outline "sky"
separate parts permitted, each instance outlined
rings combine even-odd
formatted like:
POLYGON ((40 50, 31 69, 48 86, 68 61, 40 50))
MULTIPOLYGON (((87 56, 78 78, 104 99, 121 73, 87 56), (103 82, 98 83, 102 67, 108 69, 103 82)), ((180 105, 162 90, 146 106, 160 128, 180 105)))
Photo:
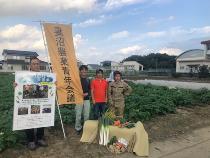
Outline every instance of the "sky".
MULTIPOLYGON (((55 22, 68 24, 72 24, 73 28, 73 35, 75 50, 77 58, 85 64, 91 64, 98 63, 105 60, 120 61, 131 55, 146 55, 150 53, 166 53, 170 55, 178 55, 183 52, 190 49, 204 49, 200 42, 204 40, 210 40, 210 1, 208 0, 155 0, 44 0, 40 1, 36 0, 0 0, 0 53, 5 49, 15 49, 20 50, 35 51, 40 55, 40 59, 47 61, 47 53, 45 49, 39 21, 55 22)), ((1 54, 0 59, 2 59, 1 54)))

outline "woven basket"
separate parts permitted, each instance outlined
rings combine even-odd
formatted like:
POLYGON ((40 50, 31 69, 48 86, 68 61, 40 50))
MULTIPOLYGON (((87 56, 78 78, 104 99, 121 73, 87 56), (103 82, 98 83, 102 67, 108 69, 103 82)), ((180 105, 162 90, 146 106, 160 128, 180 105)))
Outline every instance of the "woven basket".
POLYGON ((125 151, 121 151, 118 153, 115 152, 111 150, 109 146, 107 145, 106 147, 108 151, 114 154, 121 154, 126 152, 128 150, 126 149, 125 151))

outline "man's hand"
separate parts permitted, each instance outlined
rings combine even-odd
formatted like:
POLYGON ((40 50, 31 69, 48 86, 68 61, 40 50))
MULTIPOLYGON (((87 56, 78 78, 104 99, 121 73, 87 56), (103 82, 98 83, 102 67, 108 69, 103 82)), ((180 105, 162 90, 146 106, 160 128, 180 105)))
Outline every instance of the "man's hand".
POLYGON ((105 100, 105 103, 107 103, 107 97, 105 100))
POLYGON ((92 100, 94 106, 95 103, 95 100, 92 100))
POLYGON ((88 93, 84 93, 83 95, 84 97, 88 96, 88 93))
POLYGON ((13 82, 13 86, 14 88, 18 85, 17 84, 16 82, 13 82))
POLYGON ((113 101, 112 100, 108 100, 110 101, 108 102, 109 106, 113 106, 113 101))

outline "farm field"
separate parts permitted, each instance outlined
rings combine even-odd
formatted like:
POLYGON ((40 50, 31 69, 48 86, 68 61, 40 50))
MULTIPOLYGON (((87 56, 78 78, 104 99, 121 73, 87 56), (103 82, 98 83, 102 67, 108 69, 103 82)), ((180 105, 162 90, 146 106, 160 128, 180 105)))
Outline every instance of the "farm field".
MULTIPOLYGON (((192 133, 196 129, 209 126, 210 122, 210 93, 207 89, 197 90, 174 89, 170 89, 166 87, 130 83, 133 89, 132 94, 126 98, 126 103, 125 116, 127 119, 135 122, 139 120, 143 122, 146 130, 149 135, 151 145, 158 142, 174 139, 178 139, 192 133)), ((47 148, 40 148, 34 152, 28 151, 25 147, 25 135, 21 132, 12 132, 13 99, 13 88, 12 84, 14 80, 14 75, 10 74, 0 74, 0 142, 0 151, 1 149, 0 157, 5 158, 16 157, 21 158, 32 157, 34 158, 43 157, 113 157, 113 155, 108 152, 106 148, 93 144, 83 144, 79 143, 80 136, 76 135, 73 128, 74 122, 74 105, 68 105, 61 108, 61 111, 68 138, 64 141, 57 113, 56 116, 56 127, 46 129, 46 135, 49 145, 47 148)), ((125 153, 122 157, 136 157, 131 154, 125 153)), ((153 148, 152 151, 157 149, 153 148)))

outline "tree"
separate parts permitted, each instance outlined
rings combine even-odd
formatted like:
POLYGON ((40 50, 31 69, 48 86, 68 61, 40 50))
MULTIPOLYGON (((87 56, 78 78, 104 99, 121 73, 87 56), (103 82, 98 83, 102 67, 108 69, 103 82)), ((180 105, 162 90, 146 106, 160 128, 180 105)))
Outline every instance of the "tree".
POLYGON ((124 61, 136 61, 143 65, 144 65, 145 70, 152 69, 157 69, 155 68, 161 69, 159 68, 164 69, 172 69, 176 68, 176 56, 171 56, 167 54, 154 53, 150 53, 152 54, 142 56, 140 55, 133 55, 123 60, 124 61))

